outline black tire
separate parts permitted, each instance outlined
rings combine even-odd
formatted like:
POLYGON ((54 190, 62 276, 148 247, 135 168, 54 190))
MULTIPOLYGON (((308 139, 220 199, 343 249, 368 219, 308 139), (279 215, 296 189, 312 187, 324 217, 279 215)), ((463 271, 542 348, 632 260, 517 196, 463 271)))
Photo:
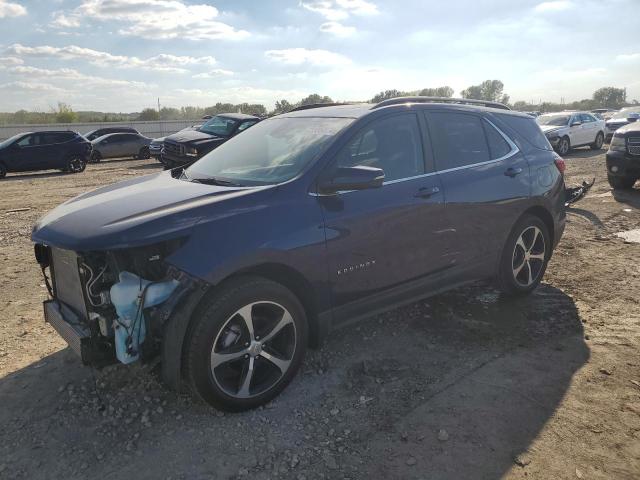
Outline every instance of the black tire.
POLYGON ((608 181, 610 185, 613 189, 627 190, 633 188, 634 185, 637 179, 635 177, 623 176, 616 176, 608 175, 608 181))
POLYGON ((1 163, 0 164, 0 179, 1 179, 5 178, 7 173, 7 169, 5 165, 1 163))
POLYGON ((497 281, 498 287, 505 295, 523 295, 531 293, 539 284, 543 278, 552 250, 552 242, 547 225, 538 217, 530 214, 526 214, 520 218, 511 231, 502 252, 498 269, 497 281))
MULTIPOLYGON (((147 146, 141 148, 137 156, 138 159, 148 159, 151 157, 149 149, 147 146)), ((136 158, 135 155, 134 158, 136 158)))
POLYGON ((604 134, 601 132, 599 132, 596 137, 595 141, 589 147, 593 150, 601 150, 604 143, 604 134))
POLYGON ((558 144, 557 150, 560 155, 562 156, 566 155, 570 152, 571 148, 570 139, 566 136, 561 138, 558 144))
POLYGON ((185 370, 193 392, 204 401, 219 409, 227 411, 242 411, 255 408, 268 402, 279 394, 289 383, 297 372, 303 360, 307 348, 308 326, 304 309, 295 295, 282 285, 260 277, 244 276, 231 280, 220 287, 195 311, 185 345, 185 370), (245 318, 246 311, 251 319, 252 333, 245 318), (264 344, 259 341, 262 334, 264 344))
POLYGON ((102 156, 99 151, 94 151, 96 150, 92 151, 90 158, 90 163, 98 163, 102 160, 102 156))
POLYGON ((72 156, 67 159, 66 165, 64 171, 72 174, 79 173, 83 172, 86 167, 86 163, 85 159, 80 156, 72 156))

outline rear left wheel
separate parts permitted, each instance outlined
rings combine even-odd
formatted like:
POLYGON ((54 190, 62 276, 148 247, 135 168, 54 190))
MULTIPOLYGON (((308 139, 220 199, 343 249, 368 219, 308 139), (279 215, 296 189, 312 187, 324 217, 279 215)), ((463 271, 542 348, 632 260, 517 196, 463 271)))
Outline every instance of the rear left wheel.
POLYGON ((512 295, 527 294, 533 291, 541 281, 547 266, 548 261, 551 255, 551 241, 548 229, 544 222, 537 216, 527 214, 522 217, 513 228, 505 245, 501 256, 498 274, 498 286, 504 293, 512 295))
POLYGON ((79 156, 71 156, 67 161, 64 171, 71 173, 80 173, 84 171, 86 167, 86 162, 79 156))
POLYGON ((243 277, 232 281, 215 293, 213 297, 195 313, 186 348, 186 368, 192 388, 203 400, 220 409, 228 411, 243 411, 263 405, 279 394, 294 377, 303 360, 307 343, 307 322, 304 310, 297 298, 282 285, 259 277, 243 277))
MULTIPOLYGON (((141 148, 137 156, 138 159, 149 159, 150 157, 150 153, 149 148, 145 146, 141 148)), ((133 157, 136 158, 136 156, 133 157)))

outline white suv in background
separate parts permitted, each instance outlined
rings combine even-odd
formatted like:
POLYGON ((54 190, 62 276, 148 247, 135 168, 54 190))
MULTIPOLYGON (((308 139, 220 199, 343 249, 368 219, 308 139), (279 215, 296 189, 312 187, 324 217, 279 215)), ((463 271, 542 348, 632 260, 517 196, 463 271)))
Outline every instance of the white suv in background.
POLYGON ((597 118, 592 114, 588 112, 565 111, 561 112, 543 114, 535 119, 556 151, 561 155, 567 154, 571 148, 589 145, 593 150, 601 149, 604 142, 605 134, 605 121, 597 118))

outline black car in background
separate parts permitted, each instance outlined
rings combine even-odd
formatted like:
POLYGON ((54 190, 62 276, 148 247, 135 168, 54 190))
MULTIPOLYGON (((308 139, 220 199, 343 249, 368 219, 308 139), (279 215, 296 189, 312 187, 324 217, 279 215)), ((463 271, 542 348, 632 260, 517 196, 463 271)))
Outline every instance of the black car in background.
POLYGON ((640 122, 634 122, 617 129, 613 135, 606 158, 608 181, 612 188, 617 189, 631 189, 637 180, 640 179, 640 122))
POLYGON ((39 132, 29 132, 16 135, 0 143, 0 178, 4 178, 8 172, 22 172, 55 169, 71 173, 78 173, 84 170, 91 151, 91 144, 80 134, 70 131, 43 131, 39 132))
POLYGON ((92 141, 102 136, 114 133, 130 133, 139 134, 138 130, 134 128, 130 127, 105 127, 88 132, 84 136, 87 140, 92 141))
POLYGON ((226 113, 217 115, 209 119, 201 126, 194 130, 184 130, 165 138, 161 157, 161 161, 167 169, 191 164, 219 146, 229 139, 260 121, 260 117, 236 113, 226 113))

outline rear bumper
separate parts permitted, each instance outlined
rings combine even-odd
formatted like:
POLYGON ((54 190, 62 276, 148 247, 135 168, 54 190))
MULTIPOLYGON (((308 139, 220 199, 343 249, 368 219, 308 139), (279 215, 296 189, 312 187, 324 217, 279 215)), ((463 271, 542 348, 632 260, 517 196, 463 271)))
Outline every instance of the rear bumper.
POLYGON ((640 156, 636 156, 623 152, 611 151, 611 150, 606 153, 606 159, 607 173, 612 176, 626 177, 631 176, 635 176, 640 177, 640 156))

